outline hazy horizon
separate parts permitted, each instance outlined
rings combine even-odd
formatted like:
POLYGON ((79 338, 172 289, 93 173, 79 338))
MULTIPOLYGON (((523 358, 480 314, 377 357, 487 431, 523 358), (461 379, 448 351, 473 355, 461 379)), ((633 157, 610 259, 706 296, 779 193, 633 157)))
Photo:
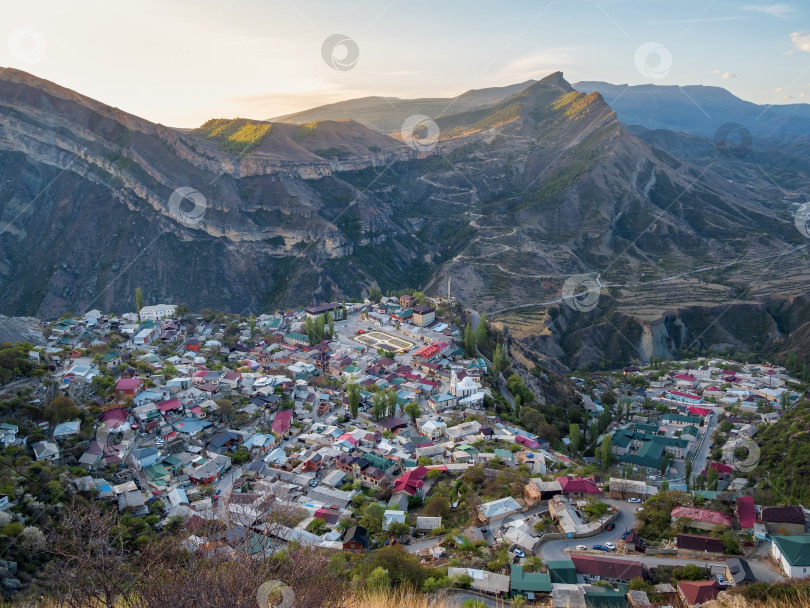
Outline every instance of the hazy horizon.
POLYGON ((167 5, 151 0, 111 5, 95 0, 66 4, 43 0, 8 8, 0 32, 7 44, 0 45, 0 65, 18 68, 149 120, 177 127, 195 127, 214 117, 266 119, 344 100, 370 96, 398 98, 452 97, 468 90, 515 84, 561 70, 569 82, 602 81, 618 84, 696 85, 721 86, 742 99, 765 105, 804 102, 810 92, 810 8, 797 3, 715 0, 672 3, 644 0, 505 2, 495 6, 485 2, 407 3, 394 0, 379 4, 363 0, 346 7, 309 1, 261 3, 256 0, 234 0, 224 4, 181 0, 167 5))

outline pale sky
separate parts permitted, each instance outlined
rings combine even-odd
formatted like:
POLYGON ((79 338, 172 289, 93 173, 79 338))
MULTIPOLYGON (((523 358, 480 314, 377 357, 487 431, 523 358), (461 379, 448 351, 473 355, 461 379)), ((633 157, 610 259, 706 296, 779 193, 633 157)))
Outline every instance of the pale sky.
MULTIPOLYGON (((561 70, 569 81, 602 80, 613 83, 698 84, 723 86, 742 98, 759 103, 797 103, 810 96, 810 11, 808 2, 768 2, 764 0, 555 0, 481 2, 476 0, 350 0, 346 2, 299 0, 33 0, 6 5, 0 23, 0 66, 19 68, 150 120, 177 127, 194 127, 213 117, 243 117, 264 119, 330 102, 368 95, 407 97, 455 95, 474 88, 512 84, 561 70), (336 70, 321 57, 324 40, 337 33, 355 41, 359 54, 352 69, 336 70)), ((340 63, 347 49, 338 47, 334 58, 340 63)))

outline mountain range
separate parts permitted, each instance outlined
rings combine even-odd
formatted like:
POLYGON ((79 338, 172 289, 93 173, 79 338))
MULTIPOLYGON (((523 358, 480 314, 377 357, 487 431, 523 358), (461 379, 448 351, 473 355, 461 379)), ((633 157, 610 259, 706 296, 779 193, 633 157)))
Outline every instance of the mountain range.
POLYGON ((643 90, 624 93, 613 108, 604 100, 613 90, 576 90, 559 73, 508 87, 471 91, 452 99, 401 100, 365 97, 270 120, 212 119, 197 129, 181 130, 155 124, 18 70, 2 69, 0 75, 0 295, 4 314, 55 317, 68 310, 132 310, 134 288, 142 286, 148 302, 169 301, 245 313, 361 296, 374 284, 387 292, 412 287, 439 294, 450 282, 453 296, 509 332, 527 368, 537 362, 568 368, 646 359, 701 348, 749 350, 775 348, 801 328, 808 283, 805 240, 792 221, 808 157, 797 138, 804 105, 783 122, 763 123, 768 140, 777 140, 790 129, 793 149, 752 147, 749 158, 731 156, 711 143, 712 128, 679 115, 650 123, 656 112, 637 101, 643 90), (561 297, 572 276, 602 286, 602 295, 587 311, 563 304, 561 297), (401 133, 403 122, 416 113, 434 120, 436 139, 412 142, 401 133))

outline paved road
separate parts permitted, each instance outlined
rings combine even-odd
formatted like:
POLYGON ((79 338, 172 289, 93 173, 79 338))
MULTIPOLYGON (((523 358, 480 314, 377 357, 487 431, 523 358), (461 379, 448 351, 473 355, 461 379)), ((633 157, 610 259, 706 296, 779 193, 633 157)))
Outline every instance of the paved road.
MULTIPOLYGON (((553 541, 540 546, 539 555, 544 562, 559 559, 569 559, 573 548, 580 543, 590 548, 594 544, 603 544, 608 541, 618 544, 624 531, 632 526, 635 520, 634 515, 639 505, 622 501, 608 499, 604 501, 619 508, 620 514, 616 521, 616 528, 612 531, 606 531, 590 538, 553 541)), ((620 560, 633 560, 641 562, 650 568, 662 565, 681 565, 690 563, 702 566, 710 565, 715 567, 717 575, 721 573, 720 569, 725 567, 725 560, 711 560, 675 558, 648 556, 643 554, 623 555, 611 553, 610 558, 620 560)), ((753 555, 749 555, 748 560, 754 574, 758 580, 765 582, 778 582, 786 580, 780 573, 770 566, 767 560, 767 547, 760 547, 753 555)))
POLYGON ((700 445, 693 459, 692 473, 691 478, 693 480, 704 470, 708 463, 710 452, 709 447, 712 443, 712 436, 717 426, 717 420, 719 412, 723 412, 722 408, 711 407, 707 405, 714 413, 710 420, 700 445))
MULTIPOLYGON (((510 406, 510 407, 514 408, 514 398, 510 391, 507 389, 505 378, 501 372, 496 380, 496 384, 500 392, 510 406)), ((471 309, 467 309, 471 316, 471 320, 473 329, 473 333, 476 333, 480 318, 479 313, 471 309)), ((477 353, 486 361, 489 366, 494 367, 493 363, 476 349, 477 353)))
POLYGON ((593 544, 603 544, 608 541, 617 544, 621 539, 621 535, 635 523, 634 515, 638 505, 624 501, 605 499, 605 502, 618 508, 620 512, 615 521, 616 527, 611 531, 604 531, 595 536, 581 539, 569 539, 549 542, 542 545, 539 550, 539 557, 545 562, 551 560, 568 559, 569 553, 563 549, 572 549, 577 545, 581 544, 590 548, 593 544))

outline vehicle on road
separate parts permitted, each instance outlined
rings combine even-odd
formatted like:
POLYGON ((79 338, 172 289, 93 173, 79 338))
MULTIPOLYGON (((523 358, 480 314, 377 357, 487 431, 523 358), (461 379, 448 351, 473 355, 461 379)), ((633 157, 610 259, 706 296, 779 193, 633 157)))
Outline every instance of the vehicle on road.
POLYGON ((523 550, 515 548, 513 552, 515 556, 519 557, 520 558, 525 558, 525 553, 523 550))
POLYGON ((612 543, 610 542, 606 542, 605 541, 604 546, 611 551, 615 551, 616 550, 616 546, 612 543))
POLYGON ((599 544, 595 544, 592 546, 592 550, 608 552, 611 550, 604 545, 599 544))
POLYGON ((308 482, 308 485, 313 488, 316 487, 319 485, 319 481, 317 479, 313 479, 308 482))
POLYGON ((581 551, 586 551, 587 549, 588 548, 584 545, 577 545, 576 548, 576 550, 581 551))
POLYGON ((641 499, 634 497, 628 499, 628 502, 631 503, 641 503, 642 501, 641 499))
POLYGON ((607 531, 611 531, 611 530, 615 529, 615 523, 613 522, 611 522, 607 524, 605 528, 607 531))
POLYGON ((659 478, 655 475, 649 475, 648 478, 648 480, 653 481, 655 481, 659 478))

